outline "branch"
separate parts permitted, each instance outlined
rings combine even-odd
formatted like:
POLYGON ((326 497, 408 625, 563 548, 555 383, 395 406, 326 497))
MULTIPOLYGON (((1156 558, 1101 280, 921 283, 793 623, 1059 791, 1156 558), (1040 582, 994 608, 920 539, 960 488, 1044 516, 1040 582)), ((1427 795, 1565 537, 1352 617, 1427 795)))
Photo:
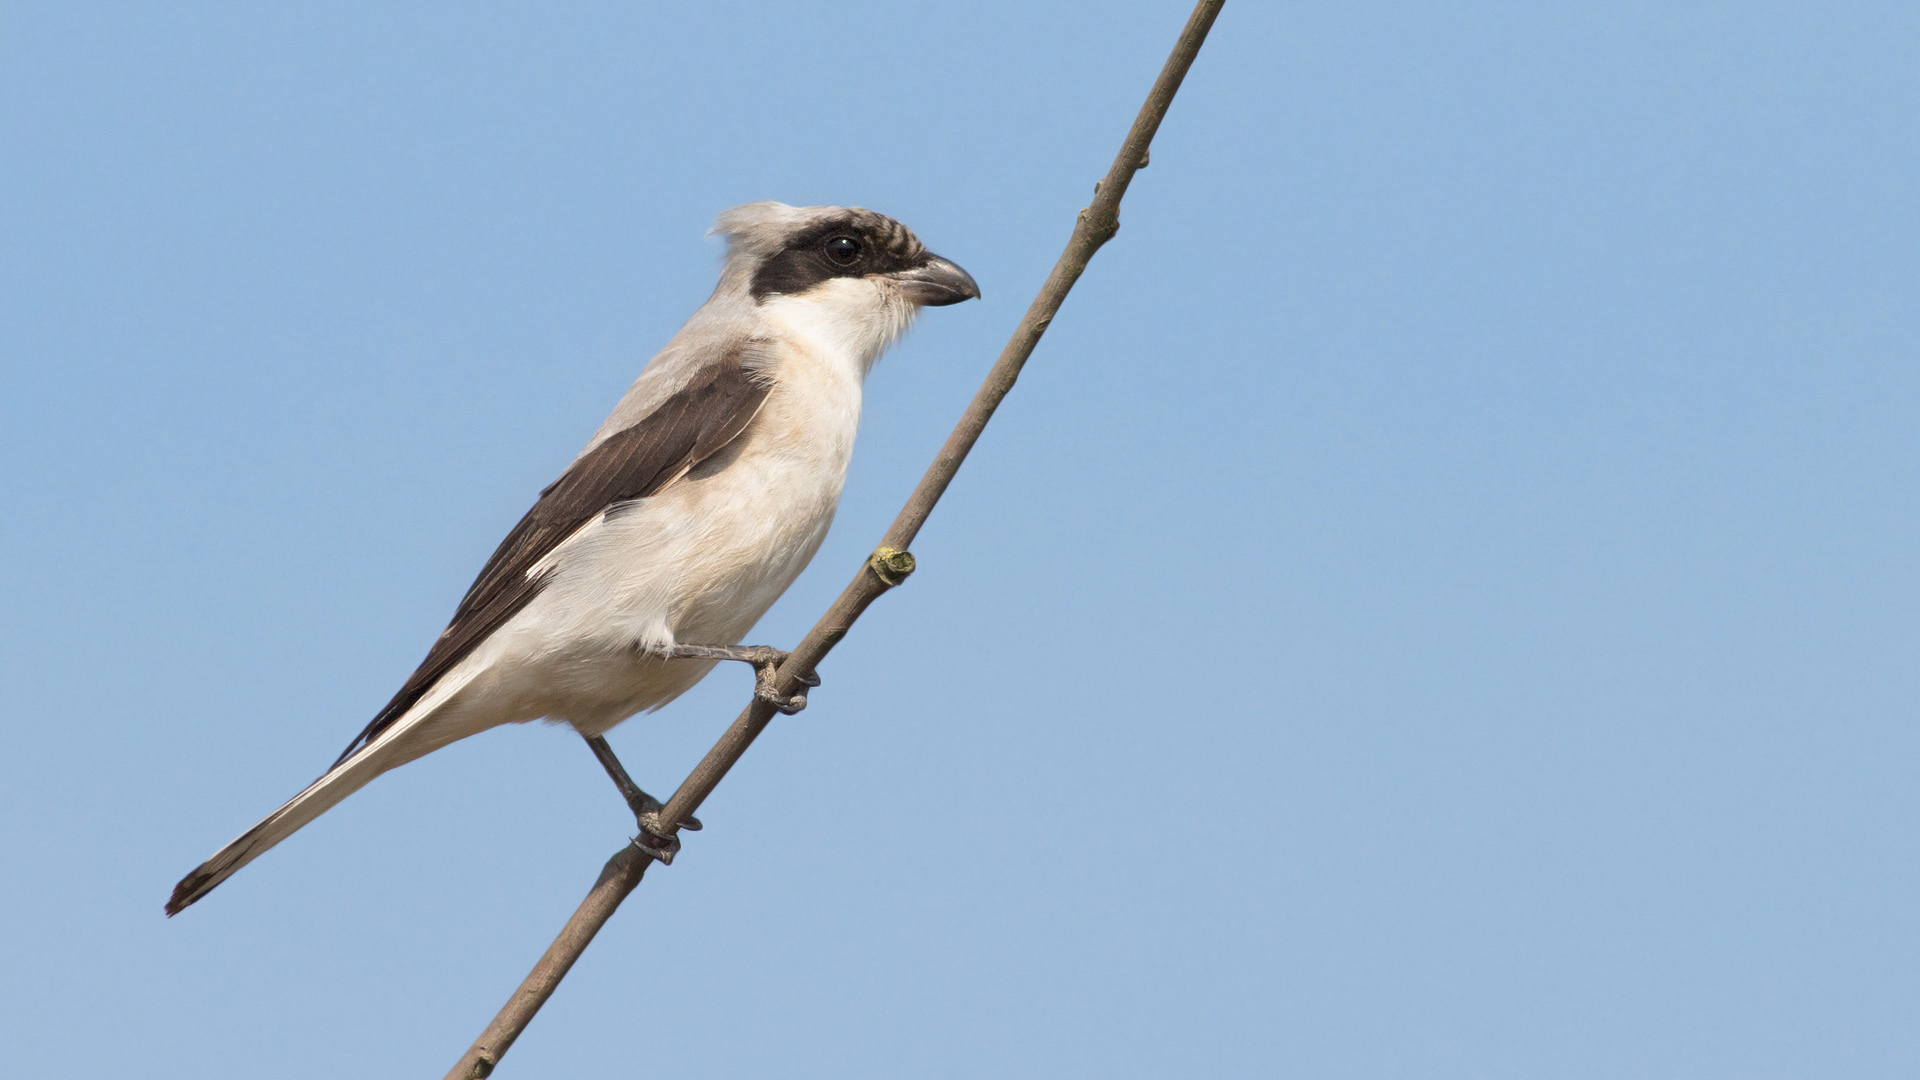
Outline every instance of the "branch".
MULTIPOLYGON (((908 549, 1005 396, 1092 256, 1119 230, 1118 208, 1136 172, 1148 164, 1150 143, 1225 0, 1199 0, 1106 176, 1097 184, 1092 204, 1081 211, 1064 252, 951 435, 887 532, 878 549, 776 673, 778 692, 787 697, 803 689, 798 674, 814 670, 874 600, 906 578, 915 567, 908 549)), ((586 899, 513 996, 449 1074, 446 1080, 479 1080, 490 1073, 621 902, 640 882, 652 858, 630 844, 610 859, 586 899)), ((775 715, 773 706, 757 699, 744 710, 658 813, 661 834, 670 837, 684 826, 775 715)))

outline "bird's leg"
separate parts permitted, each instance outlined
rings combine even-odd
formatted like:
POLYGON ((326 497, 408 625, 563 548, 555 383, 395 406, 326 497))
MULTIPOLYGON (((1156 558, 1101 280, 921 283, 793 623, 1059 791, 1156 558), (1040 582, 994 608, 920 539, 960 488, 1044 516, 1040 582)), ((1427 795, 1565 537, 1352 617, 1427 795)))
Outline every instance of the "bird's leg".
MULTIPOLYGON (((660 820, 659 813, 665 807, 660 801, 637 787, 602 736, 583 736, 633 812, 641 834, 631 841, 637 849, 669 866, 681 846, 678 837, 667 830, 660 820)), ((703 827, 697 818, 690 817, 680 823, 680 828, 695 831, 703 827)))
MULTIPOLYGON (((755 697, 770 704, 780 713, 791 716, 807 707, 807 695, 803 692, 785 698, 776 691, 775 676, 777 668, 789 658, 790 653, 766 646, 725 646, 677 643, 662 652, 668 658, 691 658, 741 661, 753 665, 756 671, 755 697)), ((818 687, 821 681, 816 672, 808 671, 798 677, 806 687, 818 687)))

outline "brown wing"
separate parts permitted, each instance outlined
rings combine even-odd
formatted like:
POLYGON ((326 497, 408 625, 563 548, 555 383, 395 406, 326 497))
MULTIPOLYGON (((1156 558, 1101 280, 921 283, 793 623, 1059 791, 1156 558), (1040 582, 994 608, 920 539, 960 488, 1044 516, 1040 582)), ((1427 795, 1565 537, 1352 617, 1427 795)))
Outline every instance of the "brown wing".
POLYGON ((742 367, 743 350, 736 350, 706 369, 642 420, 606 439, 575 461, 505 538, 463 598, 452 619, 417 670, 336 761, 335 768, 376 739, 483 640, 531 601, 545 585, 546 575, 528 571, 591 518, 614 505, 650 496, 726 446, 742 432, 765 400, 769 387, 742 367))

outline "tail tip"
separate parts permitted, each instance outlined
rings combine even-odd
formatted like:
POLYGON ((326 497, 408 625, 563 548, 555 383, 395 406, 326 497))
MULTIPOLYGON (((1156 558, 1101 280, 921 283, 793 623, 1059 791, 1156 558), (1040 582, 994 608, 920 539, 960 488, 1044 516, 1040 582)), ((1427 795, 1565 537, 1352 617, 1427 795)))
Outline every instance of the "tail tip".
POLYGON ((213 874, 200 869, 183 878, 175 887, 164 907, 165 914, 169 918, 173 917, 195 902, 211 888, 213 874))

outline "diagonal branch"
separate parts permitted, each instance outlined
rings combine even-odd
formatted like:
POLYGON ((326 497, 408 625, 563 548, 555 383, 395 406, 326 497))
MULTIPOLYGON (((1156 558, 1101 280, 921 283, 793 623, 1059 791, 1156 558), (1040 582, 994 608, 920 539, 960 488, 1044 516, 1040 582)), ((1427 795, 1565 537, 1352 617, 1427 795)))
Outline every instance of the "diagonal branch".
MULTIPOLYGON (((906 578, 915 566, 907 550, 1005 396, 1090 259, 1119 229, 1118 207, 1136 172, 1147 165, 1151 141, 1225 0, 1199 0, 1106 176, 1097 184, 1093 204, 1081 211, 1066 248, 960 421, 870 559, 778 670, 776 681, 782 697, 801 691, 800 674, 814 670, 874 600, 906 578)), ((653 858, 630 844, 609 860, 586 899, 514 995, 451 1072, 446 1080, 486 1078, 621 902, 639 883, 653 858)), ((658 813, 660 832, 669 838, 685 825, 775 715, 772 705, 757 699, 744 710, 658 813)))

